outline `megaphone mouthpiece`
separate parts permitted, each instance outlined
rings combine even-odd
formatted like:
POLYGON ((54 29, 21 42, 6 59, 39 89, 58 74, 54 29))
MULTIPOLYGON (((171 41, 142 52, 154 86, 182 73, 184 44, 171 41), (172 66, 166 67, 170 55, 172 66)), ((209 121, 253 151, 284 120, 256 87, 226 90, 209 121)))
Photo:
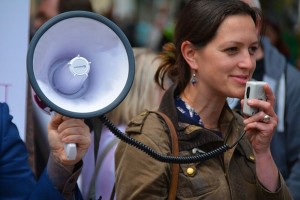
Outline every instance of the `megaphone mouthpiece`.
POLYGON ((87 76, 90 70, 90 66, 91 62, 90 62, 85 58, 79 55, 75 57, 67 64, 69 64, 69 68, 71 72, 72 72, 74 76, 78 76, 85 75, 87 76))
POLYGON ((53 67, 50 68, 49 79, 50 84, 59 92, 66 96, 69 95, 69 97, 73 97, 74 99, 74 96, 79 97, 78 93, 83 94, 84 94, 84 91, 79 91, 85 89, 82 89, 87 87, 83 87, 87 80, 89 71, 90 71, 90 62, 86 59, 85 58, 78 55, 69 61, 67 60, 59 61, 53 64, 53 67))

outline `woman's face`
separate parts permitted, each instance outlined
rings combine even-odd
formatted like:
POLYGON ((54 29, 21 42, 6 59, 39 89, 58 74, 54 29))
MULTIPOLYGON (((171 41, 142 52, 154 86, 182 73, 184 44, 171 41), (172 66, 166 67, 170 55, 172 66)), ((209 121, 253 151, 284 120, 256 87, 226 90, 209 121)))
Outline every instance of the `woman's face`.
POLYGON ((221 24, 213 40, 204 47, 198 50, 195 55, 197 70, 198 87, 200 87, 200 91, 206 94, 218 95, 224 97, 233 97, 242 98, 244 94, 244 89, 247 81, 251 79, 256 63, 254 55, 257 49, 259 44, 257 32, 255 25, 251 17, 247 15, 237 15, 233 16, 228 16, 221 24))

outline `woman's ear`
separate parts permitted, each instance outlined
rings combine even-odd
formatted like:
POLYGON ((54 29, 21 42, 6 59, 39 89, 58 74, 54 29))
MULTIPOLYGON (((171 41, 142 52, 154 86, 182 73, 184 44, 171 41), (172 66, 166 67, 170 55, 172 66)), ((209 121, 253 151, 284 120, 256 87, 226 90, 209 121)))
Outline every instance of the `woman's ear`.
POLYGON ((192 43, 188 41, 184 41, 181 45, 181 51, 184 58, 191 68, 192 69, 197 70, 198 68, 198 64, 197 64, 195 56, 196 56, 196 49, 192 43))

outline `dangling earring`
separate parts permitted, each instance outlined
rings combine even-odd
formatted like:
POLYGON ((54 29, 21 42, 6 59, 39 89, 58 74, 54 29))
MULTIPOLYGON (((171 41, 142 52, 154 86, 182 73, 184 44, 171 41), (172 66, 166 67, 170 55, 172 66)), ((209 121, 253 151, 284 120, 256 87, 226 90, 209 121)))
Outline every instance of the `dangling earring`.
POLYGON ((197 83, 197 81, 196 74, 194 72, 192 75, 191 82, 193 86, 197 83))

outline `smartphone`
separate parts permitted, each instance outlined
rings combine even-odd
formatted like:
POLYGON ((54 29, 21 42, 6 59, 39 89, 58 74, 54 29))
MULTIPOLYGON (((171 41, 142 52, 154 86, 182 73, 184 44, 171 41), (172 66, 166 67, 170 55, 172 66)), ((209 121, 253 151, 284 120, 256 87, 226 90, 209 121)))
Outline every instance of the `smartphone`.
POLYGON ((263 88, 266 83, 267 82, 261 81, 248 81, 246 84, 245 92, 244 97, 243 113, 248 116, 251 116, 259 112, 258 108, 252 107, 247 104, 248 100, 251 99, 257 99, 266 101, 266 96, 263 88))

